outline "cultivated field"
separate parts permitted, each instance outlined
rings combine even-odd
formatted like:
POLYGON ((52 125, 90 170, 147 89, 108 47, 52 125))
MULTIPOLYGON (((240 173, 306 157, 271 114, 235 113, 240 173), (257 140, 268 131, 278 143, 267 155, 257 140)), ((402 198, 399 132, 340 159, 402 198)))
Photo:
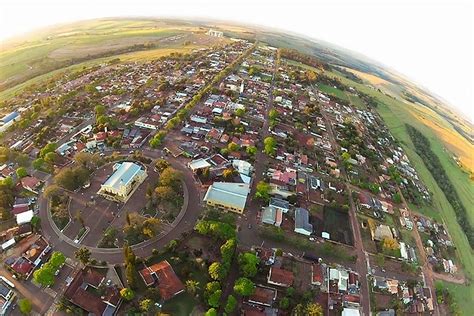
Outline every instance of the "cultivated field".
POLYGON ((203 36, 206 29, 183 23, 178 24, 170 21, 142 20, 94 20, 43 31, 39 34, 33 34, 27 37, 2 43, 2 50, 0 54, 0 90, 4 90, 27 80, 54 70, 62 68, 88 60, 135 51, 162 48, 172 48, 185 45, 213 45, 221 40, 203 36))

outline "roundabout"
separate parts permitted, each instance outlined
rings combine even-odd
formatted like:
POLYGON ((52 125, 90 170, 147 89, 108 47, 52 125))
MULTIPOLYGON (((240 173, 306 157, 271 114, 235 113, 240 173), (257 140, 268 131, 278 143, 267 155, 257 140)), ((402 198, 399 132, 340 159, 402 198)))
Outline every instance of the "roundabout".
MULTIPOLYGON (((82 247, 88 248, 91 252, 91 257, 99 261, 105 261, 109 264, 123 264, 123 253, 122 248, 100 248, 96 245, 102 235, 103 231, 109 227, 121 227, 125 220, 125 210, 128 205, 137 211, 145 203, 144 193, 146 189, 146 183, 142 183, 131 196, 129 200, 123 205, 100 197, 93 199, 84 192, 67 192, 74 201, 77 197, 77 204, 72 205, 73 210, 79 210, 81 214, 85 214, 90 209, 89 216, 83 218, 84 223, 90 230, 81 243, 75 242, 74 237, 75 231, 70 224, 62 232, 54 223, 48 208, 48 201, 42 194, 39 199, 40 207, 39 215, 41 219, 43 235, 55 249, 62 252, 67 256, 73 258, 76 250, 82 247), (94 199, 98 201, 90 203, 94 199)), ((201 195, 192 173, 180 159, 166 157, 171 166, 182 173, 183 193, 184 200, 181 210, 172 223, 162 228, 157 236, 131 246, 137 256, 145 257, 151 255, 153 249, 159 249, 172 240, 180 237, 183 233, 192 230, 201 212, 201 195)), ((99 170, 99 174, 94 176, 94 180, 86 190, 87 193, 97 192, 101 182, 111 172, 102 166, 99 170)), ((143 149, 143 156, 153 161, 162 157, 161 152, 153 150, 143 149)), ((149 164, 147 169, 150 180, 159 178, 157 174, 149 164)), ((46 180, 47 186, 53 182, 51 177, 46 180)), ((70 216, 76 215, 72 211, 70 216)))

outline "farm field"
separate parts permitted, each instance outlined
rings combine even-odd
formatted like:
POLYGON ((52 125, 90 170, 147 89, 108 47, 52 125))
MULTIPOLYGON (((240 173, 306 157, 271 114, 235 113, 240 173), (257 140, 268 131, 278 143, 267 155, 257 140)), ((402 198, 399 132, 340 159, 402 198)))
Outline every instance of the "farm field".
POLYGON ((113 59, 119 58, 124 61, 144 61, 158 58, 169 55, 172 53, 181 53, 183 54, 188 53, 195 49, 205 47, 205 45, 189 45, 187 46, 181 46, 165 48, 161 48, 143 51, 132 52, 118 55, 93 59, 56 70, 38 76, 6 90, 0 91, 0 102, 11 97, 23 89, 30 85, 39 83, 61 73, 78 71, 84 67, 89 67, 112 60, 113 59))
POLYGON ((190 25, 151 20, 147 21, 129 20, 97 20, 75 25, 70 25, 52 30, 46 30, 41 33, 43 35, 34 34, 25 39, 2 43, 2 51, 0 55, 0 89, 5 89, 21 83, 27 80, 49 72, 88 60, 125 53, 125 52, 157 48, 163 48, 179 45, 183 46, 185 42, 194 45, 212 45, 215 40, 208 37, 204 41, 204 30, 190 25))

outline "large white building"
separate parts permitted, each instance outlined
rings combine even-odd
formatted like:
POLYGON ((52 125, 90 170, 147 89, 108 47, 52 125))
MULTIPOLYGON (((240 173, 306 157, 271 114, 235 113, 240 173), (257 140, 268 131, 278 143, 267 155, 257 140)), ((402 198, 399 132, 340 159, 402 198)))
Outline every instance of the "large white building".
POLYGON ((132 162, 123 162, 119 163, 116 163, 113 168, 114 172, 101 187, 98 193, 108 199, 121 202, 126 202, 140 184, 144 181, 147 176, 146 170, 143 169, 139 164, 132 162))
POLYGON ((207 35, 215 37, 223 37, 223 33, 222 31, 218 31, 213 29, 210 29, 207 33, 207 35))
POLYGON ((208 205, 232 211, 238 213, 243 213, 250 190, 249 184, 239 183, 215 182, 209 187, 204 199, 204 200, 208 205))

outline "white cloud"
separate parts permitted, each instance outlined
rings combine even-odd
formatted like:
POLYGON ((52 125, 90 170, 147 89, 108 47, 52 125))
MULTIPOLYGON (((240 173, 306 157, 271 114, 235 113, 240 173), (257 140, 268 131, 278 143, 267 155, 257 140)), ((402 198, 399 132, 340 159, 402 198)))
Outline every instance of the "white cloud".
POLYGON ((473 89, 473 7, 470 1, 391 0, 387 1, 366 0, 358 1, 343 0, 329 1, 270 1, 244 0, 227 2, 220 0, 183 0, 161 1, 141 0, 127 1, 71 0, 67 1, 53 0, 38 1, 32 0, 1 0, 0 5, 0 38, 5 38, 43 26, 90 18, 120 16, 148 16, 207 17, 263 25, 300 33, 317 39, 321 39, 364 54, 400 72, 444 98, 454 106, 470 116, 474 122, 473 89))

